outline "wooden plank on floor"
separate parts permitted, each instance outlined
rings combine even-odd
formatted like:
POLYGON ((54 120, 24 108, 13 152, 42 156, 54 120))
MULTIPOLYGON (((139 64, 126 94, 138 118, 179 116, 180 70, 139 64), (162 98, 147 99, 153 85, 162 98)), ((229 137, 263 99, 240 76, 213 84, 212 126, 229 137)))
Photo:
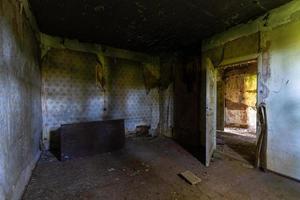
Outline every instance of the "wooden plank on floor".
POLYGON ((179 176, 186 180, 186 181, 192 185, 195 185, 201 182, 201 179, 194 174, 190 171, 186 171, 181 173, 180 172, 179 176))

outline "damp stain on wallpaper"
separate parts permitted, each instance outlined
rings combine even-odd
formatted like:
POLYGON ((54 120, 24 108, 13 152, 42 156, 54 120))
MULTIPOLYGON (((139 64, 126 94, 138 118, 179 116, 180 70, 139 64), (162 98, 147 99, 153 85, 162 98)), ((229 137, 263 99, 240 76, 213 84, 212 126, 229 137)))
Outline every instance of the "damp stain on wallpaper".
POLYGON ((159 67, 144 64, 140 62, 121 58, 105 57, 104 62, 100 62, 96 54, 76 51, 65 49, 57 49, 51 48, 43 58, 42 65, 42 101, 43 117, 44 139, 48 140, 50 131, 58 128, 63 124, 110 119, 125 119, 125 128, 127 133, 135 131, 136 125, 143 123, 148 123, 151 127, 152 131, 156 131, 159 123, 159 88, 147 88, 146 85, 149 76, 145 76, 145 69, 152 74, 151 78, 156 77, 159 81, 159 67), (99 76, 101 80, 99 84, 99 76))

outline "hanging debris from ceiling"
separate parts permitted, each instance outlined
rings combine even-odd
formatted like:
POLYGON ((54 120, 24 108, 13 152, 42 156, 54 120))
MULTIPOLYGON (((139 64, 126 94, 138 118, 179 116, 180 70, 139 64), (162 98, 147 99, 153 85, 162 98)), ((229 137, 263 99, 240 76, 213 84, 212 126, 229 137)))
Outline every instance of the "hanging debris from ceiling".
POLYGON ((99 89, 103 92, 105 92, 105 83, 106 83, 105 79, 104 68, 102 64, 98 59, 97 62, 95 69, 96 67, 96 84, 99 89))
POLYGON ((145 87, 147 94, 149 93, 151 89, 158 88, 160 87, 160 81, 159 77, 158 77, 150 70, 145 66, 143 68, 143 75, 145 87))

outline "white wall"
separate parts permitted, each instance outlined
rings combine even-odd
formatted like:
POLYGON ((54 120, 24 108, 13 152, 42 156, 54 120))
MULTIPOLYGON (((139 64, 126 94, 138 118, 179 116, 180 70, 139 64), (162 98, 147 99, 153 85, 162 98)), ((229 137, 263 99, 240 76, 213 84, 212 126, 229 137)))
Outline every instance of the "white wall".
POLYGON ((1 0, 0 3, 0 199, 11 200, 20 199, 27 183, 30 178, 32 169, 34 168, 36 162, 40 155, 39 146, 42 130, 41 101, 41 84, 39 64, 39 47, 34 33, 25 16, 21 14, 19 2, 7 0, 1 0))
POLYGON ((216 47, 221 46, 228 42, 238 38, 258 32, 260 32, 261 50, 259 60, 259 89, 258 87, 259 102, 265 102, 267 106, 268 128, 267 168, 270 170, 293 178, 300 179, 300 1, 292 1, 292 2, 271 11, 269 16, 266 20, 261 17, 254 21, 237 26, 223 33, 214 36, 204 41, 202 48, 203 52, 216 47))
POLYGON ((268 37, 271 38, 271 43, 270 54, 271 58, 270 62, 271 70, 271 74, 266 84, 270 91, 269 95, 265 100, 268 106, 267 110, 269 127, 268 154, 268 165, 271 170, 293 177, 300 179, 300 21, 289 24, 285 26, 281 26, 270 32, 268 37))

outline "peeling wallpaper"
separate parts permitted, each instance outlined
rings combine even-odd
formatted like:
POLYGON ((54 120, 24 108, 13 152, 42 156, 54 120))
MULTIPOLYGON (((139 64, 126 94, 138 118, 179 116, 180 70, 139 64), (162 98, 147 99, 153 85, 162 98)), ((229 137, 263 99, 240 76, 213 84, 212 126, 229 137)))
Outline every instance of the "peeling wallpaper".
POLYGON ((257 91, 257 63, 247 65, 238 67, 231 69, 227 72, 227 75, 225 71, 225 117, 226 125, 229 126, 247 128, 251 130, 255 131, 256 127, 256 113, 257 91))
POLYGON ((96 55, 92 53, 87 53, 65 49, 51 49, 45 56, 42 63, 42 101, 43 117, 44 139, 48 140, 50 131, 58 128, 61 124, 110 119, 125 119, 125 128, 127 133, 135 130, 137 124, 144 122, 150 125, 153 132, 157 130, 159 122, 159 89, 152 89, 147 93, 144 82, 143 68, 146 67, 154 74, 159 75, 159 66, 146 65, 136 61, 107 57, 105 57, 102 64, 104 67, 103 71, 105 80, 104 90, 98 87, 96 83, 96 66, 99 62, 96 55))

